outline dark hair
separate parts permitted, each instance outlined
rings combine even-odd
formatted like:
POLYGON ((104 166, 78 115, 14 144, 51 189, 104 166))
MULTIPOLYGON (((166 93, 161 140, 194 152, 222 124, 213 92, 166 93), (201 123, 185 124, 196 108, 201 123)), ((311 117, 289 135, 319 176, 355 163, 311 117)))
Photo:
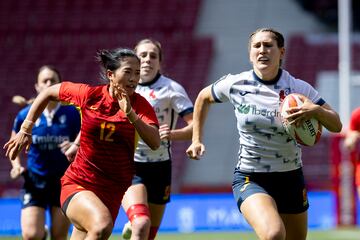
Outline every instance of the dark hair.
POLYGON ((272 28, 260 28, 250 34, 249 39, 248 47, 250 50, 251 43, 253 36, 260 32, 269 32, 273 34, 274 38, 277 43, 277 46, 280 48, 284 47, 285 43, 285 41, 283 35, 279 32, 272 28))
POLYGON ((54 72, 55 72, 58 77, 60 83, 62 81, 62 77, 58 69, 53 66, 54 65, 45 65, 41 66, 38 70, 37 74, 36 83, 38 80, 38 78, 40 74, 43 70, 48 69, 54 72))
POLYGON ((100 50, 97 54, 97 58, 96 56, 97 61, 101 64, 102 69, 101 76, 102 79, 107 80, 106 73, 107 70, 114 71, 120 67, 123 60, 128 57, 132 57, 136 58, 140 65, 140 60, 133 50, 125 48, 115 48, 117 49, 109 50, 100 50))
POLYGON ((154 44, 157 48, 159 52, 159 61, 161 62, 163 60, 163 56, 162 49, 160 42, 150 38, 146 38, 141 40, 135 45, 134 51, 136 52, 139 45, 146 44, 146 43, 150 43, 154 44))

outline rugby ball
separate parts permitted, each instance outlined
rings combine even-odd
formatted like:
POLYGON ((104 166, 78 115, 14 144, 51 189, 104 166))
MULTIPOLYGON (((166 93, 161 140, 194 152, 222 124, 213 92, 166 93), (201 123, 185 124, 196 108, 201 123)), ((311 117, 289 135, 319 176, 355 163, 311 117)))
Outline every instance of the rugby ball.
POLYGON ((285 117, 289 115, 288 110, 293 107, 297 107, 302 105, 307 98, 301 94, 293 93, 286 96, 281 104, 280 109, 281 116, 283 125, 287 133, 298 143, 305 146, 312 146, 316 144, 319 140, 321 136, 322 132, 322 126, 318 120, 314 118, 305 121, 302 126, 296 127, 295 124, 290 124, 288 120, 285 117))

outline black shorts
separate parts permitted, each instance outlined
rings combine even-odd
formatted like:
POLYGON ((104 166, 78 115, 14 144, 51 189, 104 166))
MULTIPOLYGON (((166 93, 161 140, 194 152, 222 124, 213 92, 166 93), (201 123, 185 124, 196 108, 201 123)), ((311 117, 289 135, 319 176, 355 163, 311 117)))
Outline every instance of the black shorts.
POLYGON ((285 172, 259 173, 257 172, 243 172, 235 168, 233 184, 232 185, 234 197, 237 202, 239 210, 243 201, 252 194, 259 193, 265 193, 270 195, 275 201, 277 205, 279 213, 288 214, 295 214, 305 212, 309 206, 302 168, 296 170, 285 172))
POLYGON ((135 162, 136 173, 132 181, 133 185, 141 183, 144 184, 147 190, 148 198, 148 202, 156 204, 165 204, 170 202, 171 182, 171 167, 172 165, 170 160, 166 161, 158 162, 135 162))
POLYGON ((23 173, 24 180, 24 184, 21 193, 22 209, 31 206, 36 206, 41 207, 45 209, 55 206, 56 207, 60 207, 60 195, 61 187, 60 178, 51 178, 42 176, 31 171, 29 169, 23 173))

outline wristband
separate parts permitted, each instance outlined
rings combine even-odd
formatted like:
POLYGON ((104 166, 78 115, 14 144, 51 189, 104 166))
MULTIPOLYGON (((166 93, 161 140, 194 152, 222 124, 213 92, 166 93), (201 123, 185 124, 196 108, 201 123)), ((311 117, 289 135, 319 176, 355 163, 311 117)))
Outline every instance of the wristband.
POLYGON ((129 120, 131 119, 129 117, 128 119, 131 124, 133 124, 138 120, 139 120, 138 114, 137 116, 136 114, 136 119, 133 121, 129 120))
POLYGON ((26 119, 25 118, 24 122, 27 122, 33 125, 34 124, 35 124, 33 121, 26 119))
POLYGON ((19 132, 24 134, 28 136, 32 136, 32 134, 25 131, 21 129, 20 130, 19 132))
POLYGON ((130 114, 133 109, 132 108, 131 106, 130 109, 127 113, 126 111, 126 115, 128 116, 130 114))
POLYGON ((26 131, 30 130, 30 133, 33 126, 34 126, 34 122, 27 119, 25 119, 22 124, 21 126, 21 130, 22 129, 26 131))

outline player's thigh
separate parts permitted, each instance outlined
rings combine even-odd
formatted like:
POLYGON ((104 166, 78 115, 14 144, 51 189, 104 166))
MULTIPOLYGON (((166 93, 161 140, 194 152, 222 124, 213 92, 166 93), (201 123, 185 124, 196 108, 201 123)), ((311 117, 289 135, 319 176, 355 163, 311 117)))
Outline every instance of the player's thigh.
POLYGON ((123 198, 122 203, 123 208, 125 212, 133 205, 136 204, 143 204, 147 205, 147 193, 146 188, 144 184, 138 183, 140 184, 135 184, 130 186, 127 190, 123 198))
POLYGON ((112 223, 112 218, 111 214, 109 210, 103 202, 93 192, 89 191, 80 191, 73 196, 70 201, 67 207, 66 211, 66 215, 74 225, 81 231, 85 230, 89 230, 93 228, 93 226, 100 225, 106 225, 112 223))
POLYGON ((248 222, 254 229, 256 233, 260 236, 267 236, 269 231, 276 232, 285 232, 284 226, 281 218, 277 210, 276 204, 272 197, 265 193, 255 193, 246 198, 242 203, 240 209, 243 215, 248 222))
POLYGON ((307 235, 308 223, 308 215, 306 210, 305 212, 297 214, 281 214, 281 219, 282 217, 286 230, 286 234, 287 238, 285 239, 290 240, 294 239, 299 240, 305 240, 307 235))
POLYGON ((21 211, 21 227, 23 232, 27 232, 34 231, 37 229, 43 229, 45 224, 45 209, 41 207, 35 206, 30 206, 23 208, 21 211))
POLYGON ((166 204, 157 204, 149 203, 149 206, 151 218, 151 225, 154 226, 160 226, 165 210, 166 206, 166 204))

